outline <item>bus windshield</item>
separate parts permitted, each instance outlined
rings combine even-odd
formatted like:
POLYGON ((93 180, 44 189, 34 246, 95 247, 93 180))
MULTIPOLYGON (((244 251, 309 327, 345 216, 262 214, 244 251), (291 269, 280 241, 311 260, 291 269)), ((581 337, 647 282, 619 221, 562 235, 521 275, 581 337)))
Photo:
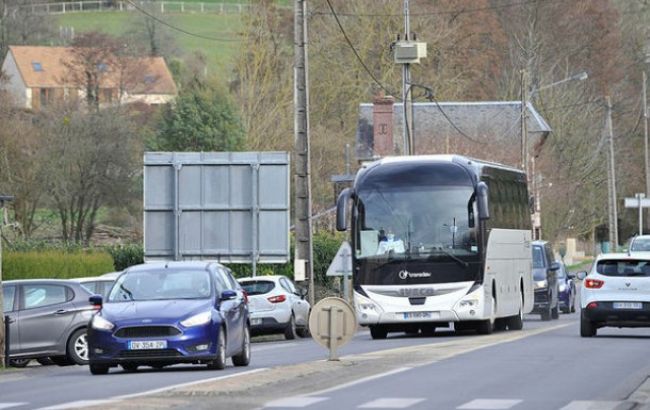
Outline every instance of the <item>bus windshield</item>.
POLYGON ((373 189, 360 191, 357 196, 358 223, 356 224, 357 236, 356 257, 362 259, 408 258, 419 259, 440 256, 455 258, 478 255, 478 249, 476 228, 470 226, 475 225, 476 205, 474 199, 474 189, 470 186, 420 186, 399 186, 388 189, 373 189))

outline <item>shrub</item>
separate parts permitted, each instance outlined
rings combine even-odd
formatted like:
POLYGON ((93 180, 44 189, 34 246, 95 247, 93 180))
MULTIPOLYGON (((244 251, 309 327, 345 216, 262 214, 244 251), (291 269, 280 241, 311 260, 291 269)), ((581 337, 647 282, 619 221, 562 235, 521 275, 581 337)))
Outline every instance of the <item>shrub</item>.
POLYGON ((108 253, 99 251, 74 251, 49 250, 45 251, 32 251, 20 252, 12 251, 4 252, 2 260, 3 268, 3 280, 53 278, 64 279, 89 276, 96 276, 113 270, 113 262, 111 257, 108 253))
POLYGON ((105 248, 113 259, 113 263, 115 271, 121 271, 133 265, 144 263, 144 250, 141 244, 129 244, 125 245, 117 245, 105 248))

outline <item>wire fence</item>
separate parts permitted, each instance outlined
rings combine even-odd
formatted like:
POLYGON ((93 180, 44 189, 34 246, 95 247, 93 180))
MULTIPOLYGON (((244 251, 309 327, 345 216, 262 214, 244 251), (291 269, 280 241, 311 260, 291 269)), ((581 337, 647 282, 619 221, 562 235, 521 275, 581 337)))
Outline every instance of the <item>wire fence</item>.
MULTIPOLYGON (((135 7, 127 1, 113 0, 84 0, 80 1, 76 1, 49 3, 36 3, 19 6, 24 10, 25 8, 33 14, 42 14, 51 15, 86 12, 116 12, 114 11, 127 12, 136 11, 135 7)), ((249 11, 250 4, 245 4, 200 2, 166 1, 134 1, 137 5, 152 11, 163 14, 170 13, 185 13, 224 14, 241 14, 249 11)))

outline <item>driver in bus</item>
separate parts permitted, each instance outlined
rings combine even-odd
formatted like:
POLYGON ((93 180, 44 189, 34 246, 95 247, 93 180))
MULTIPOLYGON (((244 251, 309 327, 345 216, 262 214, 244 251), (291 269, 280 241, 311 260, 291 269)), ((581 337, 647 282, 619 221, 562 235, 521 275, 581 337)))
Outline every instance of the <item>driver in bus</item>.
POLYGON ((391 251, 398 253, 404 253, 405 251, 404 242, 400 239, 396 239, 392 229, 389 228, 386 232, 385 236, 379 243, 377 251, 377 255, 382 255, 387 253, 391 251))

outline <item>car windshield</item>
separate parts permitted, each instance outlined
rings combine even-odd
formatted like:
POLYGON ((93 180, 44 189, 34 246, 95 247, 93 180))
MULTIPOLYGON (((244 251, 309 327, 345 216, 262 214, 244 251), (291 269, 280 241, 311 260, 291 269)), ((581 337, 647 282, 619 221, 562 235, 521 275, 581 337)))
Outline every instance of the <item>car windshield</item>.
POLYGON ((565 271, 561 266, 560 269, 557 270, 557 275, 558 279, 565 279, 566 277, 566 273, 565 271))
POLYGON ((156 270, 133 272, 128 272, 120 277, 113 287, 108 298, 108 302, 139 301, 145 301, 171 299, 199 299, 211 297, 211 290, 209 272, 202 270, 165 270, 156 270))
POLYGON ((544 251, 542 247, 540 246, 533 246, 533 268, 544 268, 544 251))
POLYGON ((650 252, 650 238, 638 238, 634 240, 633 241, 630 249, 631 251, 644 252, 650 252))
POLYGON ((274 289, 275 283, 271 281, 265 280, 260 280, 256 281, 245 281, 241 282, 241 286, 247 293, 247 294, 251 296, 256 295, 265 294, 269 292, 274 289))
POLYGON ((644 260, 602 260, 597 263, 596 270, 599 274, 607 276, 619 276, 623 277, 628 276, 637 276, 650 277, 650 261, 644 260))

